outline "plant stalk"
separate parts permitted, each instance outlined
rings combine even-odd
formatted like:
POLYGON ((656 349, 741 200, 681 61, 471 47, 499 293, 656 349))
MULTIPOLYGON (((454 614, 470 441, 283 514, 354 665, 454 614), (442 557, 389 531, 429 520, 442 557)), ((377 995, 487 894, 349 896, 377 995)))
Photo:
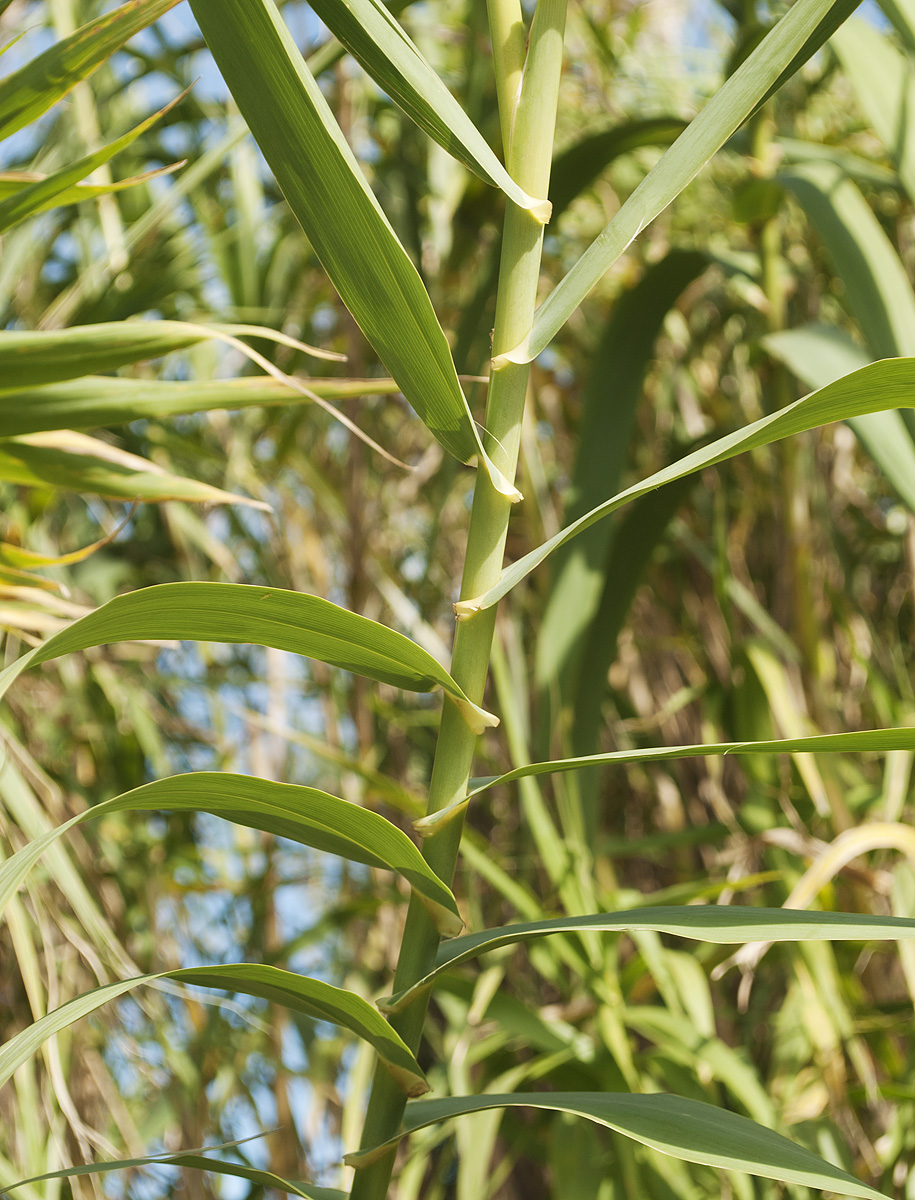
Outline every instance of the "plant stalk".
MULTIPOLYGON (((547 196, 562 57, 567 0, 538 0, 520 92, 511 120, 507 166, 514 179, 532 196, 547 196)), ((539 278, 543 227, 530 213, 507 203, 493 344, 494 356, 517 345, 531 328, 539 278)), ((461 599, 473 597, 495 584, 501 572, 511 503, 493 488, 484 471, 477 471, 461 587, 461 599)), ((529 366, 509 364, 492 375, 486 406, 485 425, 490 452, 508 479, 515 479, 529 366)), ((455 706, 445 700, 429 790, 427 813, 433 813, 466 793, 477 739, 455 706)), ((452 675, 475 704, 483 700, 496 617, 495 606, 457 623, 451 666, 452 675)), ((440 938, 423 905, 410 901, 393 987, 396 992, 411 985, 433 967, 440 938)), ((377 1064, 362 1137, 362 1149, 381 1143, 398 1131, 405 1106, 405 1096, 388 1071, 377 1064)), ((464 820, 458 817, 424 845, 422 853, 441 879, 450 884, 453 879, 464 820)), ((395 1157, 393 1151, 356 1173, 350 1200, 385 1200, 395 1157)), ((429 997, 420 997, 390 1022, 415 1053, 421 1040, 429 997)), ((510 14, 516 5, 506 0, 490 0, 490 20, 494 40, 504 24, 493 19, 493 9, 510 14)), ((500 103, 510 103, 509 88, 499 87, 500 103)))

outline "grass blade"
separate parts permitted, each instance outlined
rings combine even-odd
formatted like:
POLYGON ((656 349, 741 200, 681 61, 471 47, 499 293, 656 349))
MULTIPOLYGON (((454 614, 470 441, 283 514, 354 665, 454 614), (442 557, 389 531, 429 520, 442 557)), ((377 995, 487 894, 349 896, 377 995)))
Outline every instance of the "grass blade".
POLYGON ((123 501, 156 503, 169 500, 183 500, 190 503, 223 504, 242 504, 269 510, 269 505, 171 473, 154 463, 82 434, 60 430, 0 441, 0 479, 24 486, 40 486, 102 496, 123 501))
POLYGON ((61 99, 79 82, 90 74, 128 40, 176 5, 180 0, 131 0, 111 12, 84 25, 12 74, 0 81, 0 139, 8 137, 36 119, 61 99))
POLYGON ((896 750, 915 750, 915 728, 901 727, 763 741, 711 743, 685 746, 639 748, 526 764, 500 775, 479 781, 464 798, 414 823, 414 828, 424 836, 432 836, 459 812, 464 810, 473 797, 493 787, 514 782, 524 778, 564 773, 599 766, 618 765, 643 761, 655 762, 686 758, 783 753, 883 753, 896 750))
MULTIPOLYGON (((821 387, 868 362, 870 357, 841 330, 831 326, 815 324, 767 335, 762 341, 767 350, 787 366, 807 387, 821 387)), ((851 418, 848 423, 858 438, 911 511, 915 513, 915 445, 902 417, 898 412, 890 410, 851 418)))
POLYGON ((778 177, 800 203, 823 242, 837 272, 845 286, 844 293, 848 307, 858 322, 874 358, 915 354, 915 297, 903 264, 881 225, 855 183, 834 164, 820 162, 795 166, 780 173, 778 177))
POLYGON ((229 1143, 224 1146, 207 1147, 207 1155, 192 1151, 86 1164, 62 1169, 0 1185, 5 1192, 36 1183, 54 1179, 62 1179, 156 1166, 171 1166, 214 1173, 248 1181, 263 1189, 276 1190, 301 1197, 305 1200, 346 1200, 346 1193, 338 1189, 317 1187, 306 1183, 295 1183, 281 1178, 271 1172, 210 1157, 214 1151, 231 1147, 241 1143, 229 1143))
POLYGON ((0 915, 36 862, 54 842, 74 828, 103 815, 116 812, 187 811, 207 813, 370 866, 396 872, 406 879, 430 912, 441 932, 452 935, 464 926, 451 891, 433 872, 408 836, 377 813, 313 788, 229 773, 196 772, 158 780, 93 806, 21 848, 0 865, 0 915))
POLYGON ((191 6, 220 70, 293 211, 340 296, 411 405, 441 444, 463 463, 479 457, 499 490, 516 498, 518 494, 486 456, 457 376, 450 349, 420 278, 369 187, 318 86, 306 66, 273 0, 191 0, 191 6))
POLYGON ((545 223, 550 217, 551 203, 530 196, 513 181, 480 132, 385 5, 374 0, 315 0, 314 11, 384 92, 392 98, 430 137, 487 183, 499 188, 518 206, 531 211, 545 223))
POLYGON ((867 1200, 888 1200, 884 1195, 781 1135, 739 1115, 704 1102, 664 1094, 638 1095, 621 1093, 555 1092, 453 1097, 408 1104, 402 1131, 383 1145, 345 1156, 345 1161, 353 1167, 364 1167, 412 1132, 456 1116, 506 1107, 531 1107, 570 1113, 604 1126, 675 1158, 731 1170, 738 1170, 787 1183, 822 1189, 867 1200))
MULTIPOLYGON (((21 188, 12 196, 0 202, 0 233, 33 215, 46 210, 57 202, 62 204, 62 199, 76 184, 130 145, 153 125, 175 104, 176 100, 151 116, 113 142, 40 180, 21 188)), ((93 189, 98 195, 118 189, 119 185, 93 189)))
POLYGON ((650 491, 727 460, 738 454, 838 420, 847 420, 867 413, 907 407, 915 403, 915 359, 899 358, 873 363, 794 403, 700 449, 627 489, 589 512, 506 569, 498 584, 481 595, 454 605, 459 615, 481 610, 494 604, 555 550, 597 521, 650 491))
POLYGON ((422 692, 441 687, 473 725, 480 728, 496 723, 496 719, 472 704, 446 670, 426 651, 398 632, 313 595, 251 585, 201 582, 161 584, 118 596, 11 664, 0 675, 0 696, 27 666, 39 664, 68 653, 124 640, 164 639, 195 640, 264 645, 307 656, 399 688, 422 692))
POLYGON ((547 345, 595 285, 639 233, 675 199, 780 80, 787 66, 797 70, 802 54, 815 53, 815 43, 832 11, 841 7, 833 0, 797 0, 694 120, 630 196, 595 241, 539 308, 529 337, 500 360, 521 363, 532 361, 547 345))
POLYGON ((266 965, 242 964, 188 968, 137 977, 112 983, 75 997, 15 1035, 0 1048, 0 1086, 49 1038, 113 1000, 141 986, 164 980, 233 992, 267 1000, 315 1019, 325 1020, 348 1029, 373 1046, 381 1059, 407 1093, 415 1096, 428 1090, 423 1073, 409 1049, 378 1011, 359 996, 321 981, 266 965))
MULTIPOLYGON (((99 376, 91 376, 29 389, 0 392, 0 437, 4 437, 65 428, 79 430, 127 423, 136 420, 165 418, 200 412, 243 409, 248 407, 307 404, 309 399, 293 388, 269 377, 245 377, 236 379, 180 382, 99 376)), ((309 379, 307 389, 326 400, 396 393, 399 389, 391 379, 309 379)))
POLYGON ((431 986, 440 975, 489 951, 559 933, 594 932, 620 933, 650 931, 716 944, 741 944, 762 940, 770 942, 888 940, 915 938, 915 919, 792 909, 690 904, 680 907, 647 907, 593 915, 565 917, 511 925, 464 935, 441 944, 434 970, 407 990, 378 1003, 387 1013, 401 1010, 418 992, 431 986))
POLYGON ((909 60, 895 48, 887 37, 867 21, 856 18, 837 31, 832 40, 832 45, 838 56, 844 72, 849 78, 868 121, 897 167, 901 181, 911 200, 915 198, 915 73, 909 60))

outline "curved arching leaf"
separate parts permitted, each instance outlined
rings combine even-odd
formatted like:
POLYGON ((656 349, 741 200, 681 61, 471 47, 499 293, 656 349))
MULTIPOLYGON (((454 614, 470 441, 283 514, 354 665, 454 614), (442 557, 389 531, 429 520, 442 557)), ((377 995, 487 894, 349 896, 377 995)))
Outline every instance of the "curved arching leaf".
POLYGON ((177 321, 137 321, 107 322, 52 331, 3 331, 0 335, 0 381, 3 391, 35 387, 109 371, 189 347, 205 339, 202 332, 177 321))
POLYGON ((423 1101, 407 1105, 402 1130, 382 1145, 344 1156, 347 1163, 357 1168, 367 1166, 412 1132, 454 1117, 504 1107, 531 1107, 578 1115, 675 1158, 730 1170, 743 1171, 781 1182, 822 1189, 867 1200, 888 1200, 882 1194, 781 1135, 742 1116, 704 1102, 665 1094, 642 1095, 621 1093, 549 1092, 533 1093, 484 1094, 423 1101))
POLYGON ((441 686, 477 731, 498 721, 470 701, 448 672, 426 651, 402 634, 314 595, 251 585, 203 582, 184 582, 156 585, 119 596, 74 623, 0 672, 0 697, 23 670, 68 653, 121 641, 174 639, 257 644, 301 654, 400 688, 425 693, 441 686))
POLYGON ((404 877, 427 907, 441 933, 457 934, 464 925, 451 891, 430 868, 410 838, 381 815, 311 787, 281 783, 256 777, 219 772, 194 772, 158 780, 93 806, 27 844, 0 865, 0 914, 38 859, 55 841, 79 825, 114 812, 169 811, 204 812, 370 866, 395 871, 404 877))
POLYGON ((44 211, 62 198, 67 191, 130 145, 153 125, 173 105, 171 104, 154 114, 114 141, 41 179, 20 188, 11 196, 0 200, 0 234, 34 214, 44 211))
MULTIPOLYGON (((789 368, 806 386, 814 388, 822 387, 847 373, 868 363, 870 356, 841 329, 827 325, 812 324, 770 334, 761 340, 766 349, 789 368)), ((911 511, 915 512, 915 444, 900 412, 889 410, 881 413, 872 413, 849 419, 848 424, 911 511)))
POLYGON ((845 304, 859 324, 874 358, 882 358, 915 354, 915 298, 906 270, 889 238, 858 187, 837 165, 825 161, 795 165, 780 172, 777 178, 799 202, 822 241, 837 273, 844 283, 845 304))
POLYGON ((315 1019, 324 1020, 346 1028, 371 1045, 402 1088, 410 1095, 419 1095, 429 1090, 424 1075, 408 1047, 377 1010, 360 996, 322 981, 267 965, 243 963, 189 968, 140 976, 106 985, 75 997, 24 1029, 0 1046, 0 1086, 49 1038, 113 1000, 139 987, 163 980, 222 990, 263 999, 315 1019))
POLYGON ((780 908, 759 908, 710 904, 663 907, 647 907, 576 917, 565 917, 504 926, 457 937, 439 946, 435 968, 412 986, 378 1003, 387 1013, 398 1012, 420 992, 431 986, 440 975, 486 952, 558 933, 593 932, 618 933, 652 931, 715 944, 742 944, 755 941, 785 942, 839 940, 890 940, 915 938, 915 919, 780 908))
POLYGON ((493 605, 554 551, 599 520, 650 491, 727 460, 738 454, 835 421, 848 419, 868 413, 908 407, 915 404, 915 358, 886 359, 869 365, 792 404, 712 443, 641 481, 588 512, 503 571, 499 582, 483 594, 454 605, 458 615, 467 615, 493 605))

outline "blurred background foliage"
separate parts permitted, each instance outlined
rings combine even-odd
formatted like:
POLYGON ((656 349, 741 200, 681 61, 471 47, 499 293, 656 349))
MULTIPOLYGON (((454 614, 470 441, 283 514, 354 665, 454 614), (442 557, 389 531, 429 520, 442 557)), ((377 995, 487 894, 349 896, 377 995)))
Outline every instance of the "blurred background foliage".
MULTIPOLYGON (((606 277, 534 368, 509 556, 517 557, 625 483, 661 467, 711 433, 741 426, 868 359, 915 351, 914 125, 907 120, 915 75, 915 4, 893 0, 867 8, 756 116, 606 277)), ((499 625, 492 684, 503 725, 481 743, 480 775, 533 759, 648 744, 755 739, 911 723, 915 579, 915 425, 895 412, 751 453, 641 501, 615 525, 605 521, 530 580, 499 625)), ((915 1198, 914 952, 811 943, 753 954, 635 934, 623 939, 569 936, 492 956, 443 985, 430 1024, 442 1089, 508 1091, 549 1075, 555 1088, 662 1090, 713 1100, 780 1129, 894 1196, 915 1198)), ((270 507, 135 504, 46 484, 0 483, 0 615, 7 661, 70 618, 122 591, 179 579, 233 580, 315 592, 401 629, 445 657, 473 475, 445 457, 396 394, 339 401, 349 419, 413 469, 392 466, 313 403, 135 422, 92 432, 110 445, 270 507), (69 565, 52 560, 104 541, 69 565)), ((179 6, 121 50, 47 115, 4 145, 3 172, 46 171, 119 135, 190 86, 189 94, 105 168, 114 181, 184 160, 174 174, 40 215, 2 235, 0 304, 4 329, 50 329, 143 316, 262 324, 348 356, 348 364, 317 363, 262 339, 255 346, 286 373, 371 379, 382 371, 328 283, 232 107, 188 13, 179 6)), ((827 907, 915 916, 910 753, 872 761, 840 756, 679 761, 527 781, 474 806, 456 891, 475 924, 696 898, 780 906, 791 894, 827 907)), ((23 678, 1 718, 0 826, 7 849, 70 814, 168 772, 213 767, 320 786, 396 818, 417 814, 434 747, 437 707, 278 652, 234 646, 133 645, 86 652, 23 678)), ((1 1038, 99 981, 206 961, 261 960, 308 971, 374 999, 394 964, 402 909, 392 879, 209 817, 110 815, 52 851, 12 907, 0 944, 1 1038)), ((0 1179, 97 1158, 221 1142, 283 1127, 234 1153, 287 1177, 340 1185, 339 1150, 356 1142, 372 1058, 337 1031, 243 1001, 192 1000, 162 990, 120 1002, 50 1042, 0 1096, 0 1179)), ((558 279, 781 9, 781 4, 587 1, 571 8, 545 269, 558 279)), ((420 270, 466 376, 487 371, 501 200, 429 142, 327 39, 304 3, 284 9, 389 217, 420 270)), ((580 1122, 500 1111, 417 1136, 403 1156, 398 1199, 774 1197, 791 1188, 677 1162, 580 1122)), ((499 130, 482 0, 422 2, 404 9, 404 23, 494 145, 499 130)), ((111 6, 96 0, 0 3, 5 71, 111 6)), ((23 1200, 72 1194, 243 1196, 243 1185, 165 1170, 22 1188, 23 1200)), ((136 379, 208 380, 252 373, 236 349, 205 343, 120 373, 136 379)))

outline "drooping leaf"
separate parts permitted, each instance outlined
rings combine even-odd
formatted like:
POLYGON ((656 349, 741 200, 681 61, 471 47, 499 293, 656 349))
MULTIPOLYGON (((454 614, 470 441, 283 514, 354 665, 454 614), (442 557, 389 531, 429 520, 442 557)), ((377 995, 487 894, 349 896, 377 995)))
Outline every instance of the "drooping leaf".
POLYGON ((106 985, 75 997, 16 1034, 0 1047, 0 1086, 50 1037, 97 1010, 105 1004, 141 986, 164 980, 233 992, 263 999, 315 1019, 325 1020, 348 1029, 373 1047, 402 1088, 411 1095, 420 1095, 428 1089, 423 1073, 407 1046, 376 1009, 356 994, 315 979, 266 965, 241 963, 209 967, 197 967, 140 976, 106 985))
POLYGON ((439 830, 455 815, 464 809, 473 797, 493 787, 517 781, 523 778, 565 773, 595 767, 646 761, 656 762, 685 758, 784 753, 883 753, 895 750, 915 750, 915 728, 901 727, 760 741, 712 743, 684 746, 650 747, 622 750, 523 765, 501 775, 474 782, 465 797, 414 823, 414 828, 425 836, 430 836, 439 830))
POLYGON ((830 25, 830 14, 849 15, 857 0, 797 0, 703 109, 629 197, 602 232, 536 312, 532 331, 524 342, 501 359, 519 363, 532 361, 548 344, 594 286, 640 232, 674 200, 781 79, 786 67, 795 70, 818 48, 817 40, 830 25))
POLYGON ((785 1137, 742 1116, 704 1102, 665 1094, 642 1095, 621 1093, 551 1092, 451 1097, 408 1104, 401 1132, 380 1146, 344 1156, 353 1167, 366 1167, 409 1133, 454 1117, 504 1107, 531 1107, 570 1113, 604 1126, 674 1158, 731 1170, 743 1171, 789 1184, 797 1184, 870 1200, 888 1200, 885 1196, 785 1137))
POLYGON ((614 933, 652 931, 715 944, 741 944, 762 940, 775 942, 915 939, 915 919, 780 908, 761 908, 711 904, 678 907, 652 907, 576 917, 565 917, 518 924, 467 934, 441 944, 434 969, 408 989, 378 1003, 387 1013, 399 1011, 419 992, 431 986, 439 975, 489 951, 554 934, 590 931, 614 933))
POLYGON ((244 346, 238 340, 243 337, 266 338, 315 357, 344 362, 346 356, 307 345, 281 333, 260 326, 211 324, 207 325, 178 321, 133 320, 80 326, 50 331, 1 331, 0 339, 0 396, 7 392, 34 388, 69 380, 89 385, 85 377, 161 356, 209 340, 228 342, 236 348, 244 346))
MULTIPOLYGON (((43 386, 13 391, 0 391, 0 437, 61 429, 85 429, 221 409, 231 410, 257 406, 308 404, 308 398, 289 386, 268 376, 185 382, 91 376, 43 386)), ((400 390, 391 379, 310 379, 305 380, 310 391, 327 400, 374 395, 388 395, 400 390)))
POLYGON ((792 404, 710 444, 627 489, 589 512, 506 569, 498 583, 481 596, 458 603, 455 607, 459 614, 477 611, 494 604, 556 549, 594 523, 647 492, 727 460, 735 455, 838 420, 845 420, 868 413, 911 406, 915 401, 915 359, 899 358, 873 363, 792 404))
POLYGON ((93 806, 26 845, 0 865, 0 914, 36 862, 58 839, 79 825, 114 812, 187 811, 208 813, 360 863, 397 872, 406 879, 427 907, 441 932, 453 935, 464 926, 452 893, 427 864, 411 839, 379 814, 313 788, 235 774, 215 772, 195 772, 158 780, 93 806))
POLYGON ((292 209, 340 296, 411 405, 445 448, 464 463, 478 456, 499 490, 516 497, 516 491, 487 458, 459 383, 449 347, 420 278, 369 187, 331 111, 272 0, 191 0, 191 7, 228 86, 292 209))
POLYGON ((531 197, 513 181, 482 135, 386 6, 376 0, 315 0, 314 11, 377 84, 435 141, 482 179, 500 189, 518 206, 531 210, 541 221, 549 220, 550 206, 548 201, 531 197))
POLYGON ((173 474, 152 462, 80 433, 60 430, 0 440, 0 480, 27 486, 40 486, 98 495, 130 502, 139 501, 154 503, 171 500, 211 504, 242 504, 269 510, 265 503, 227 492, 203 483, 173 474))
POLYGON ((176 5, 180 0, 131 0, 101 17, 82 26, 13 73, 0 81, 0 139, 6 138, 36 119, 66 95, 81 80, 85 78, 127 41, 176 5))
POLYGON ((497 721, 470 701, 445 669, 425 650, 396 631, 314 595, 251 585, 202 582, 183 582, 152 586, 116 597, 11 664, 0 675, 0 697, 26 667, 46 662, 63 654, 124 640, 171 639, 260 644, 310 657, 396 687, 422 692, 441 687, 478 730, 497 721))
POLYGON ((0 380, 4 391, 34 387, 108 371, 187 348, 205 339, 203 333, 179 322, 163 321, 121 321, 74 327, 52 331, 3 331, 0 335, 0 380))

